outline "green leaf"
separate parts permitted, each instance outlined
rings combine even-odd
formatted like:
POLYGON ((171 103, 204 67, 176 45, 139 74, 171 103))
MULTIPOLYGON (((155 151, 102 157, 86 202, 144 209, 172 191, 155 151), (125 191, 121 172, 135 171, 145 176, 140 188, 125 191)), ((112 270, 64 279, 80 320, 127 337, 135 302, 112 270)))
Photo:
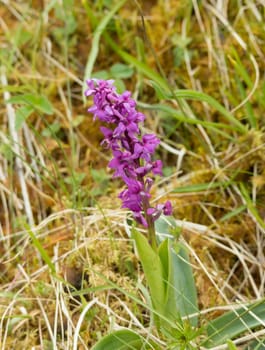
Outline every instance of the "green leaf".
POLYGON ((50 137, 54 136, 55 137, 57 132, 60 130, 61 126, 58 122, 55 122, 49 125, 41 131, 42 136, 46 137, 50 137))
POLYGON ((179 237, 180 229, 176 224, 176 223, 175 219, 171 216, 167 216, 161 215, 158 220, 156 220, 155 224, 155 228, 158 241, 161 242, 165 239, 167 238, 171 238, 175 237, 177 231, 177 237, 179 237))
POLYGON ((237 309, 233 311, 230 311, 210 322, 206 326, 208 337, 202 344, 208 348, 222 344, 244 332, 259 326, 265 326, 265 298, 259 302, 256 302, 237 309))
POLYGON ((146 340, 142 337, 136 333, 130 330, 120 330, 112 333, 104 337, 92 347, 92 350, 128 350, 159 349, 158 347, 150 346, 146 345, 148 344, 146 340))
POLYGON ((110 78, 109 73, 107 70, 98 70, 100 71, 93 72, 91 75, 92 78, 100 79, 102 80, 106 80, 110 78))
POLYGON ((117 92, 121 94, 123 92, 126 90, 126 87, 123 81, 124 80, 118 79, 116 79, 114 83, 114 84, 116 87, 117 88, 117 92))
POLYGON ((162 315, 164 314, 165 298, 165 292, 164 273, 162 265, 159 257, 157 253, 153 249, 144 235, 133 229, 132 233, 132 237, 135 241, 136 246, 143 268, 149 289, 154 309, 162 315))
POLYGON ((118 79, 124 79, 129 78, 133 75, 134 71, 135 70, 131 67, 125 64, 121 63, 116 63, 110 68, 110 72, 113 77, 113 78, 118 79))
MULTIPOLYGON (((164 239, 159 248, 159 253, 162 265, 164 269, 164 276, 166 284, 165 293, 166 297, 165 306, 165 315, 171 316, 171 318, 175 319, 179 316, 188 318, 192 326, 197 326, 198 322, 198 316, 189 316, 193 314, 198 313, 197 296, 196 288, 192 270, 189 260, 189 256, 184 246, 179 243, 175 244, 168 238, 164 238, 160 236, 160 240, 164 239)), ((156 233, 173 237, 171 232, 177 229, 174 219, 161 216, 156 222, 156 233)))
POLYGON ((179 310, 181 317, 186 316, 194 327, 196 327, 198 323, 198 316, 190 316, 190 315, 198 313, 197 296, 196 288, 192 269, 189 261, 189 257, 188 253, 185 248, 181 244, 177 244, 174 250, 171 252, 172 256, 172 264, 173 268, 172 275, 173 273, 172 283, 174 287, 175 296, 177 308, 179 310))
POLYGON ((263 338, 264 339, 256 340, 252 341, 246 348, 243 349, 246 350, 265 350, 265 339, 263 338))
POLYGON ((20 128, 21 128, 23 124, 29 116, 33 113, 34 109, 30 106, 28 105, 20 107, 16 111, 15 128, 17 132, 20 128))
POLYGON ((172 319, 170 320, 176 321, 179 317, 181 313, 178 307, 176 299, 176 292, 174 284, 174 277, 173 272, 172 259, 171 248, 169 239, 165 239, 159 246, 159 254, 163 268, 164 273, 165 289, 165 308, 164 313, 166 317, 172 319))
POLYGON ((7 103, 18 104, 24 104, 33 108, 34 109, 38 110, 43 113, 49 115, 53 114, 53 107, 52 105, 46 97, 41 95, 28 94, 24 94, 22 95, 14 96, 7 101, 7 103))

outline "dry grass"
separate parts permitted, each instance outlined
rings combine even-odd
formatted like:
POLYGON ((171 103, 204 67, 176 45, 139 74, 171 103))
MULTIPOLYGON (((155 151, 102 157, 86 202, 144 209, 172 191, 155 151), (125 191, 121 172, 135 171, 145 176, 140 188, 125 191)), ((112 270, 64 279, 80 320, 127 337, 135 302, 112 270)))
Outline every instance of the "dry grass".
MULTIPOLYGON (((109 12, 108 5, 116 1, 75 2, 71 1, 2 1, 0 5, 0 58, 1 62, 0 119, 0 349, 89 349, 100 336, 120 327, 130 327, 154 338, 166 347, 163 339, 149 329, 149 311, 144 307, 143 276, 126 230, 126 212, 121 209, 117 198, 120 182, 111 180, 111 175, 106 168, 109 156, 99 145, 101 139, 97 123, 92 124, 83 102, 82 89, 85 68, 93 40, 94 24, 109 12), (19 121, 25 111, 23 102, 8 103, 8 99, 23 94, 44 97, 20 126, 19 121)), ((120 48, 155 70, 161 65, 163 72, 172 88, 191 89, 213 96, 247 128, 243 134, 235 128, 209 127, 209 123, 229 124, 224 116, 207 103, 200 100, 183 102, 160 100, 143 71, 127 62, 127 69, 133 72, 128 78, 120 77, 119 82, 134 92, 142 107, 157 103, 175 108, 177 114, 185 113, 187 123, 159 109, 145 109, 147 120, 146 128, 158 134, 163 139, 159 153, 166 167, 166 175, 155 187, 154 200, 166 197, 172 201, 177 222, 182 229, 182 240, 189 248, 198 290, 202 322, 220 314, 234 304, 264 297, 265 273, 265 226, 264 222, 265 174, 264 100, 265 96, 264 65, 265 52, 264 3, 252 1, 167 1, 142 1, 142 12, 145 16, 145 33, 137 3, 129 0, 114 16, 107 26, 107 32, 120 48), (210 186, 217 182, 222 184, 217 187, 210 186)), ((112 75, 111 67, 117 62, 124 63, 122 57, 111 46, 107 38, 102 35, 93 72, 112 75)), ((248 343, 250 339, 264 337, 264 333, 253 332, 238 341, 239 345, 248 343)))

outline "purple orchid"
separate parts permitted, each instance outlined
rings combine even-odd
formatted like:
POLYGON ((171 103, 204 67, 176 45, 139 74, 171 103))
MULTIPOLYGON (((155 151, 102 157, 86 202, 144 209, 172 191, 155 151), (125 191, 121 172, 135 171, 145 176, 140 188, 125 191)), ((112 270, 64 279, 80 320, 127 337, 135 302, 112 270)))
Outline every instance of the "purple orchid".
POLYGON ((160 141, 154 134, 146 134, 142 136, 139 127, 139 123, 144 121, 145 116, 136 110, 136 102, 131 98, 131 94, 128 90, 121 94, 117 93, 112 80, 102 80, 92 79, 87 81, 88 88, 85 94, 94 97, 94 105, 87 110, 94 115, 93 120, 98 119, 111 127, 103 126, 100 128, 104 136, 102 143, 106 148, 111 148, 113 155, 113 159, 109 162, 109 167, 115 170, 114 177, 121 177, 126 184, 127 188, 120 193, 119 197, 122 201, 122 207, 129 209, 133 212, 135 220, 146 227, 150 230, 154 230, 154 221, 163 213, 170 216, 172 212, 172 204, 168 201, 164 204, 159 204, 155 207, 151 207, 149 199, 151 198, 150 191, 153 181, 150 177, 146 177, 147 174, 162 175, 162 160, 151 161, 152 156, 160 141))

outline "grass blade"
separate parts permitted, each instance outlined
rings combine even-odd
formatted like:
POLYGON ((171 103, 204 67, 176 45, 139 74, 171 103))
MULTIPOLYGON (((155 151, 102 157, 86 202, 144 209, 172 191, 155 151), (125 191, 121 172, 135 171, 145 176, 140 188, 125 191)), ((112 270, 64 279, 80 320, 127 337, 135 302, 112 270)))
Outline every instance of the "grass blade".
POLYGON ((245 205, 243 205, 239 207, 234 210, 229 212, 222 217, 220 218, 220 222, 224 222, 235 216, 236 216, 245 210, 248 207, 245 205))
POLYGON ((254 205, 244 184, 242 183, 240 183, 240 189, 243 197, 244 197, 247 207, 249 211, 253 216, 261 227, 261 228, 265 229, 265 225, 264 221, 260 216, 257 209, 254 205))
POLYGON ((226 187, 230 185, 231 185, 231 181, 227 181, 225 182, 220 182, 206 183, 196 184, 185 186, 180 187, 173 190, 172 192, 177 193, 185 193, 200 192, 210 190, 221 187, 226 187))
POLYGON ((247 131, 246 127, 239 121, 216 100, 212 97, 204 93, 198 91, 190 90, 181 90, 179 89, 174 91, 174 98, 182 98, 204 102, 208 103, 210 106, 214 108, 219 112, 235 127, 240 131, 245 134, 247 131))
MULTIPOLYGON (((220 129, 228 129, 235 130, 234 126, 228 124, 211 122, 198 119, 193 119, 189 118, 181 112, 170 106, 162 104, 158 104, 150 105, 145 103, 139 102, 138 103, 138 104, 141 108, 149 110, 161 111, 163 113, 170 116, 180 122, 195 125, 201 125, 229 139, 233 139, 233 137, 227 133, 220 129)), ((163 114, 162 113, 161 118, 163 118, 163 114)))
POLYGON ((54 264, 52 262, 47 252, 43 247, 39 240, 36 236, 32 230, 28 229, 28 232, 32 240, 33 244, 40 254, 41 257, 48 266, 53 274, 55 274, 56 273, 54 264))
POLYGON ((84 78, 83 91, 82 90, 84 102, 85 100, 84 94, 86 87, 86 83, 85 85, 86 80, 90 78, 98 53, 99 49, 99 44, 100 38, 105 29, 109 22, 117 11, 119 10, 126 1, 127 0, 121 0, 116 4, 106 16, 104 16, 100 23, 98 25, 94 33, 94 37, 93 37, 91 49, 87 62, 85 70, 84 78))

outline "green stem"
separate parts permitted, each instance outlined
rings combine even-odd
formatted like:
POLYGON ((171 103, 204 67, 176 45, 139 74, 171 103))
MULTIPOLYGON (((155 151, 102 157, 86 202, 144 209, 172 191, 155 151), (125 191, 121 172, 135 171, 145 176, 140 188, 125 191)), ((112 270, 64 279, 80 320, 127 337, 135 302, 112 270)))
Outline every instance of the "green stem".
POLYGON ((151 216, 149 214, 148 216, 147 210, 150 206, 148 198, 143 201, 143 209, 145 214, 145 218, 147 222, 148 226, 148 240, 151 246, 156 253, 157 251, 157 245, 155 229, 154 222, 151 216))

